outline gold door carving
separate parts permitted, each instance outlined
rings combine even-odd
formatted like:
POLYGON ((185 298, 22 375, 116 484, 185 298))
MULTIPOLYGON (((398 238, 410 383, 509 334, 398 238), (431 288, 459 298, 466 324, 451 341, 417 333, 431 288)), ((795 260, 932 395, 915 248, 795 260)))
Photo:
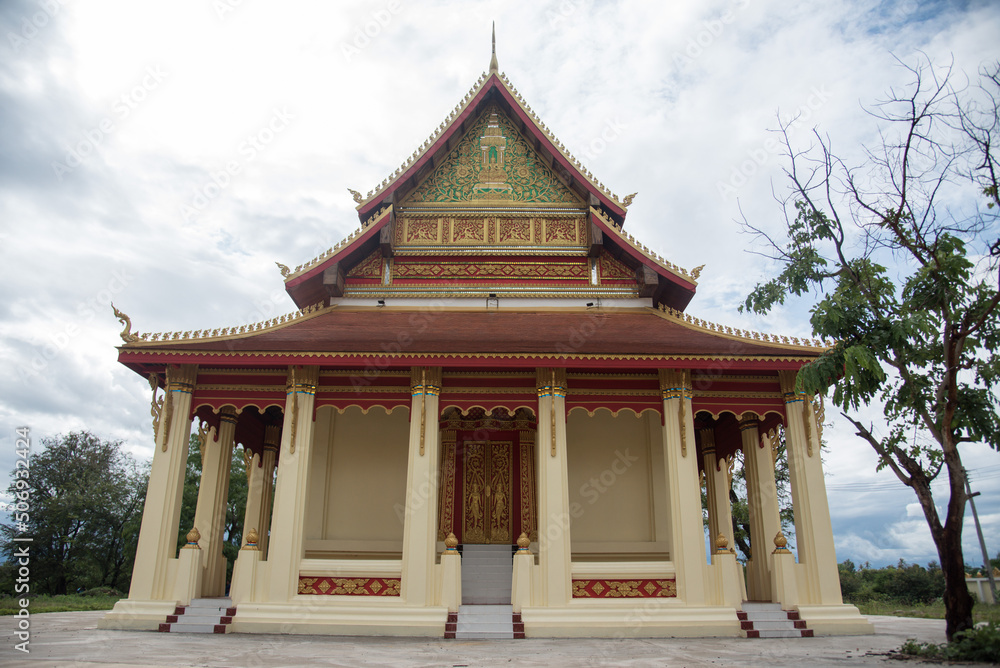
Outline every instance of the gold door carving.
POLYGON ((483 543, 512 544, 511 516, 512 442, 477 442, 465 441, 463 493, 463 543, 483 543))

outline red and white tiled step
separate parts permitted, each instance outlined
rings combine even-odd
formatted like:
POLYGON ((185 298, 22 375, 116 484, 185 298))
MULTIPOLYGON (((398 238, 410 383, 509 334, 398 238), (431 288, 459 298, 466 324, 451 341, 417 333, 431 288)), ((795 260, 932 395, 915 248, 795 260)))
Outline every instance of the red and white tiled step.
POLYGON ((786 638, 813 637, 813 630, 806 628, 806 622, 801 620, 797 611, 783 610, 780 604, 774 603, 765 603, 743 602, 743 612, 737 611, 741 624, 741 634, 748 638, 786 638))
POLYGON ((167 616, 166 622, 159 624, 159 632, 184 633, 226 633, 226 627, 231 623, 236 611, 230 598, 206 598, 192 600, 190 605, 177 607, 173 615, 167 616))

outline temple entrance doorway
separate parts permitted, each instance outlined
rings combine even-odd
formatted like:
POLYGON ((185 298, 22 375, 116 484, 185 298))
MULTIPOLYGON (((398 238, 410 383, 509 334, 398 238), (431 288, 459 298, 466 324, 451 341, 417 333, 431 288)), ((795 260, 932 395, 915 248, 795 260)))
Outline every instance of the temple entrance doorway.
POLYGON ((442 540, 452 532, 462 544, 480 544, 513 545, 523 531, 534 541, 537 537, 535 461, 535 426, 533 412, 519 408, 512 416, 504 409, 497 409, 488 414, 477 407, 463 415, 456 407, 445 410, 442 422, 442 457, 438 540, 442 540))

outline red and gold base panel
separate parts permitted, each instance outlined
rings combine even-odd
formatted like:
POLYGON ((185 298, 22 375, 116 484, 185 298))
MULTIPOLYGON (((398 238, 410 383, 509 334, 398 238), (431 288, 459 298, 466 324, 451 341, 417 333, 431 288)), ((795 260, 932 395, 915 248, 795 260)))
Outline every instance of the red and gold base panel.
POLYGON ((575 579, 571 582, 573 586, 573 598, 647 598, 676 597, 676 581, 672 579, 637 579, 633 580, 615 579, 597 579, 593 580, 575 579))
POLYGON ((311 595, 340 595, 363 596, 400 596, 400 578, 373 578, 313 577, 299 576, 298 594, 311 595))

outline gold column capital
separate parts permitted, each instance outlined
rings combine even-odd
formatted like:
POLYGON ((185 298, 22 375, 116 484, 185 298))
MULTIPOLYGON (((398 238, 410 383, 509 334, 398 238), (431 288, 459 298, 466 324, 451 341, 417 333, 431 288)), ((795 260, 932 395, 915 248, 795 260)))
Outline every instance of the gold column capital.
POLYGON ((704 427, 698 430, 703 455, 715 454, 716 447, 714 427, 704 427))
POLYGON ((693 388, 690 369, 666 369, 660 368, 658 372, 661 392, 665 393, 671 391, 678 393, 668 398, 685 395, 690 398, 693 388))
POLYGON ((741 432, 750 429, 755 429, 759 428, 760 420, 759 416, 756 413, 748 411, 748 412, 743 413, 739 421, 739 428, 741 432))
POLYGON ((567 385, 566 368, 560 368, 540 367, 536 369, 536 387, 539 397, 544 397, 554 396, 566 397, 567 385))

